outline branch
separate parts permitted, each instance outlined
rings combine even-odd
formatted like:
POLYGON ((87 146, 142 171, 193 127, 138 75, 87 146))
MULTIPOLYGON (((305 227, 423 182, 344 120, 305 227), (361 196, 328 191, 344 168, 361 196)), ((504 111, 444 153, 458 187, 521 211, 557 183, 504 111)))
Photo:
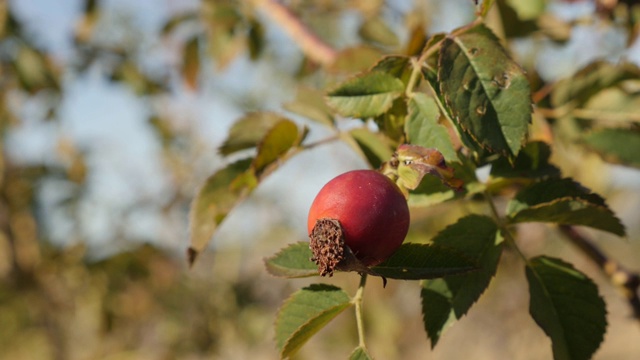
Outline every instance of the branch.
POLYGON ((632 308, 634 317, 640 321, 640 274, 628 270, 616 261, 611 259, 600 249, 587 238, 578 232, 574 227, 566 225, 562 225, 558 227, 563 235, 564 235, 575 245, 597 264, 600 269, 609 277, 610 281, 620 289, 632 308))
POLYGON ((338 55, 337 51, 313 33, 288 9, 276 0, 254 0, 255 4, 259 7, 279 26, 283 28, 300 48, 304 54, 314 61, 326 66, 333 64, 338 55))

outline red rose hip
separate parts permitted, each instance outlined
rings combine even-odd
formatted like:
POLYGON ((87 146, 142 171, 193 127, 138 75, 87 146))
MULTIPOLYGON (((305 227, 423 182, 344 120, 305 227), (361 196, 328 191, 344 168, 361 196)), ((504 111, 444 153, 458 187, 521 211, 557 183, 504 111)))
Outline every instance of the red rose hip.
POLYGON ((320 275, 331 275, 335 269, 346 270, 358 268, 344 264, 353 256, 359 261, 360 268, 377 265, 385 260, 397 250, 403 242, 408 231, 410 219, 408 206, 404 195, 392 180, 374 170, 355 170, 340 175, 328 182, 320 191, 312 203, 308 218, 308 228, 310 239, 310 247, 314 254, 313 260, 319 267, 320 275))

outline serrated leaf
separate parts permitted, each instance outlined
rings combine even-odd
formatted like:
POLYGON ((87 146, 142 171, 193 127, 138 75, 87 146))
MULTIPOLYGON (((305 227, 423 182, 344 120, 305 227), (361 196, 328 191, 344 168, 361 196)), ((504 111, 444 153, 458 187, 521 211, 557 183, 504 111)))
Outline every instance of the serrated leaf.
POLYGON ((583 142, 585 146, 601 155, 603 159, 609 162, 631 166, 640 168, 640 131, 629 129, 601 129, 585 135, 583 142))
POLYGON ((274 125, 281 121, 287 120, 286 118, 276 113, 270 112, 254 112, 246 115, 234 123, 230 130, 227 138, 219 149, 221 155, 228 155, 235 152, 258 146, 259 143, 274 125))
POLYGON ((614 64, 604 61, 598 61, 588 65, 569 78, 563 79, 557 83, 551 95, 551 103, 557 107, 572 101, 575 106, 580 106, 586 103, 592 96, 605 89, 616 85, 626 80, 640 78, 640 69, 635 65, 630 63, 614 64))
POLYGON ((257 154, 252 165, 255 172, 256 176, 260 176, 267 167, 281 158, 293 147, 301 143, 303 135, 299 133, 298 126, 290 120, 281 120, 272 127, 265 135, 259 144, 257 154))
POLYGON ((421 293, 423 318, 425 329, 434 348, 443 333, 449 325, 466 314, 471 307, 486 289, 495 273, 502 250, 502 239, 495 223, 488 217, 477 215, 469 215, 441 231, 433 240, 434 244, 447 246, 456 250, 478 263, 480 269, 471 273, 449 276, 439 279, 427 280, 423 282, 421 293))
POLYGON ((447 162, 455 162, 459 161, 448 131, 443 125, 439 124, 440 112, 437 104, 434 99, 423 93, 415 93, 409 103, 409 114, 405 126, 405 132, 409 142, 414 145, 419 145, 427 148, 432 147, 438 149, 443 155, 447 162))
POLYGON ((373 360, 365 349, 361 347, 357 347, 351 354, 349 358, 349 360, 373 360))
POLYGON ((536 141, 527 144, 518 155, 513 164, 509 163, 505 158, 500 158, 493 162, 491 168, 491 177, 517 178, 526 178, 535 179, 560 176, 560 170, 555 166, 549 163, 549 159, 551 154, 551 150, 548 144, 540 141, 536 141))
POLYGON ((371 69, 371 71, 377 71, 387 73, 396 77, 400 79, 406 83, 411 75, 412 69, 411 65, 410 58, 405 56, 391 55, 384 57, 377 62, 371 69))
POLYGON ((511 157, 517 155, 526 137, 532 113, 529 82, 519 65, 511 60, 495 35, 482 23, 457 35, 446 38, 442 44, 439 61, 438 80, 445 103, 459 127, 479 145, 484 149, 511 157))
POLYGON ((507 207, 507 216, 512 223, 527 222, 548 222, 571 225, 582 225, 610 232, 620 236, 625 236, 625 229, 621 222, 608 207, 602 197, 590 191, 571 179, 549 179, 532 185, 520 191, 509 203, 507 207))
POLYGON ((182 75, 186 85, 192 90, 196 90, 198 87, 198 80, 200 69, 199 41, 197 36, 190 39, 185 45, 183 49, 183 54, 182 75))
POLYGON ((357 128, 347 132, 356 143, 350 143, 357 147, 357 150, 361 151, 373 169, 379 168, 383 162, 388 161, 391 157, 393 153, 390 147, 389 141, 381 134, 373 132, 365 128, 357 128))
POLYGON ((605 303, 598 293, 597 286, 586 276, 569 264, 561 260, 544 256, 540 256, 531 260, 525 269, 531 295, 529 312, 536 322, 551 339, 554 360, 570 360, 590 359, 598 348, 603 340, 607 324, 605 303))
POLYGON ((341 115, 344 116, 358 118, 367 118, 381 115, 391 108, 393 101, 401 96, 404 91, 404 85, 402 81, 390 74, 377 71, 372 71, 346 81, 333 90, 328 93, 327 100, 328 105, 341 115))
POLYGON ((257 184, 257 180, 249 170, 253 159, 246 159, 231 164, 215 173, 207 179, 192 202, 189 216, 190 244, 188 251, 188 258, 190 265, 194 262, 196 257, 207 245, 218 226, 237 203, 241 201, 251 190, 257 184))
POLYGON ((275 335, 277 347, 280 351, 281 358, 286 358, 294 355, 301 346, 312 336, 343 311, 351 306, 350 298, 344 291, 337 287, 323 284, 315 284, 297 291, 283 304, 277 315, 275 326, 275 335))
POLYGON ((269 258, 265 259, 265 264, 268 272, 275 276, 289 278, 296 278, 314 276, 318 275, 318 269, 315 263, 310 260, 313 255, 308 242, 298 242, 288 246, 269 258))
POLYGON ((427 244, 409 243, 405 243, 388 259, 380 265, 371 268, 378 275, 392 279, 411 280, 430 279, 473 271, 477 269, 476 264, 471 260, 457 251, 445 246, 427 244))

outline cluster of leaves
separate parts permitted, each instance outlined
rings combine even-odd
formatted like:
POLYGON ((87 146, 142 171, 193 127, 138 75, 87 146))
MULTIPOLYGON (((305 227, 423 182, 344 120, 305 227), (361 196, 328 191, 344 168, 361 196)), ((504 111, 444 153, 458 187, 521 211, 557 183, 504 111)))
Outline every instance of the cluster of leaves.
MULTIPOLYGON (((487 203, 487 214, 468 214, 444 229, 427 244, 406 243, 388 260, 371 270, 389 279, 420 280, 424 328, 434 347, 448 326, 465 315, 486 289, 495 273, 504 247, 517 248, 513 227, 528 222, 586 226, 625 237, 625 228, 602 198, 561 173, 549 160, 552 148, 548 142, 528 140, 533 114, 530 79, 479 17, 478 21, 448 33, 434 34, 424 41, 422 50, 417 54, 385 56, 368 70, 342 82, 327 92, 324 104, 315 93, 307 91, 286 108, 335 129, 336 118, 358 118, 376 125, 377 133, 365 127, 338 133, 337 138, 349 144, 375 168, 389 160, 396 146, 406 143, 438 149, 463 182, 462 191, 455 191, 433 178, 427 177, 409 195, 409 204, 416 207, 432 206, 445 201, 468 201, 480 197, 487 203), (508 189, 516 190, 504 209, 497 209, 494 199, 508 189), (489 180, 481 181, 476 176, 476 169, 486 165, 491 167, 489 180)), ((637 101, 635 89, 640 73, 635 66, 595 62, 570 78, 553 85, 549 96, 537 100, 539 106, 550 106, 546 113, 535 114, 552 119, 568 118, 584 130, 570 139, 602 155, 605 160, 638 167, 640 148, 640 135, 632 108, 637 101), (624 120, 613 124, 604 120, 613 117, 624 120)), ((193 203, 191 214, 191 243, 189 257, 191 262, 204 249, 216 228, 233 207, 251 192, 260 181, 294 154, 317 144, 304 142, 306 131, 284 116, 272 113, 252 113, 237 121, 220 151, 226 155, 250 148, 257 149, 253 157, 230 164, 207 179, 193 203)), ((524 263, 530 294, 530 315, 552 340, 554 359, 589 359, 602 343, 607 324, 605 304, 593 282, 571 264, 552 256, 526 257, 519 252, 524 263)), ((282 358, 291 356, 314 334, 335 317, 359 301, 333 285, 315 284, 293 293, 280 310, 276 322, 276 341, 282 358)), ((318 275, 306 241, 288 246, 265 261, 268 271, 276 276, 294 278, 318 275)), ((352 360, 370 358, 363 343, 351 355, 352 360)), ((485 15, 492 2, 479 7, 479 15, 485 15)))

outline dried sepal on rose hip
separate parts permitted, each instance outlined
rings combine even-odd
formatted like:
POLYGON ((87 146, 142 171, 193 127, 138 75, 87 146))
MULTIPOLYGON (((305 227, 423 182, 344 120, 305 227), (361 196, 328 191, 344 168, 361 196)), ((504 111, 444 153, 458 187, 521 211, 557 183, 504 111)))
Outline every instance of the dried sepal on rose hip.
POLYGON ((410 219, 407 201, 397 185, 389 178, 373 170, 355 170, 340 175, 328 182, 320 191, 311 205, 308 218, 308 228, 310 239, 310 247, 313 253, 313 260, 318 266, 320 274, 332 276, 334 270, 368 272, 369 267, 379 264, 392 255, 402 244, 408 231, 410 219))

